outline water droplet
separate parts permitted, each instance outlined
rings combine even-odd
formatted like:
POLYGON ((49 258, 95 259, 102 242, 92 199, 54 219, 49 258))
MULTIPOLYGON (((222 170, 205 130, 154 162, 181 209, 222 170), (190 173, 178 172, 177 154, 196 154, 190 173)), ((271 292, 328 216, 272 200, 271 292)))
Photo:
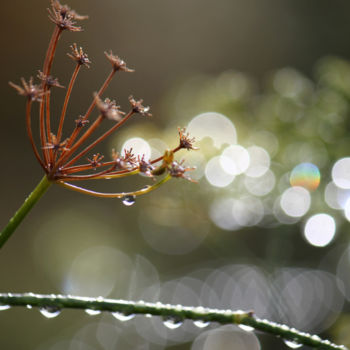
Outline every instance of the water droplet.
POLYGON ((122 199, 122 203, 126 206, 130 206, 134 204, 135 202, 135 196, 129 195, 128 196, 124 196, 122 199))
POLYGON ((32 305, 28 305, 30 304, 26 305, 27 310, 28 309, 32 309, 32 305))
POLYGON ((0 311, 6 310, 10 308, 11 306, 10 305, 0 304, 0 311))
POLYGON ((134 318, 135 316, 135 314, 119 312, 113 312, 112 315, 117 319, 122 322, 130 320, 134 318))
POLYGON ((253 327, 241 324, 239 324, 238 327, 247 332, 250 332, 254 330, 254 329, 253 327))
POLYGON ((285 338, 284 342, 287 346, 293 349, 296 349, 302 346, 303 345, 294 341, 286 340, 285 338))
POLYGON ((46 306, 39 309, 40 313, 46 317, 47 318, 53 318, 59 315, 61 311, 59 308, 50 306, 46 306))
POLYGON ((165 318, 163 322, 164 326, 165 326, 170 329, 175 329, 179 327, 183 324, 183 321, 181 319, 175 318, 165 318))
POLYGON ((87 314, 92 316, 100 314, 101 312, 100 310, 86 309, 85 310, 85 311, 87 314))
POLYGON ((200 320, 196 320, 192 323, 197 327, 200 328, 204 328, 208 326, 211 323, 208 321, 200 320))

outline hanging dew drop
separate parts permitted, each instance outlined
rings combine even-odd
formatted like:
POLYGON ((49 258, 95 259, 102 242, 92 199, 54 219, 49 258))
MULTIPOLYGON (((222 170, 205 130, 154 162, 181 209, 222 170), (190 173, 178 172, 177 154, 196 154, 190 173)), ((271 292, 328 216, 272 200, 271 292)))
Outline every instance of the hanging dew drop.
POLYGON ((284 342, 289 348, 294 349, 300 348, 303 345, 294 341, 286 340, 285 338, 284 342))
POLYGON ((209 326, 210 322, 209 321, 197 320, 193 322, 194 325, 199 328, 204 328, 208 326, 209 326))
POLYGON ((122 199, 122 203, 126 206, 132 206, 135 202, 135 196, 129 195, 128 196, 124 196, 122 199))
POLYGON ((0 304, 0 311, 6 310, 10 308, 11 306, 10 305, 0 304))
POLYGON ((117 319, 122 322, 130 320, 134 318, 135 316, 135 314, 131 314, 120 312, 113 312, 112 315, 117 319))
POLYGON ((254 330, 254 329, 253 327, 241 324, 239 324, 238 327, 247 332, 250 332, 254 330))
POLYGON ((59 308, 55 307, 51 307, 47 306, 48 307, 43 307, 39 309, 40 313, 47 318, 52 318, 56 317, 60 314, 61 310, 59 308))
POLYGON ((94 316, 100 314, 101 312, 100 310, 86 309, 85 308, 85 312, 89 315, 94 316))
POLYGON ((170 318, 166 318, 163 322, 164 326, 165 326, 170 329, 175 329, 180 327, 183 323, 184 322, 180 319, 170 318))

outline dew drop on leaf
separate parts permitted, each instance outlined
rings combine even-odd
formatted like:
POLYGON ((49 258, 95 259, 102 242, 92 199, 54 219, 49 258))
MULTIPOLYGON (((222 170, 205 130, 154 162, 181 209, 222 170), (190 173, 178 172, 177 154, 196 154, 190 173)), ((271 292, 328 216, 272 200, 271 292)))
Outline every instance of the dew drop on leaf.
POLYGON ((204 328, 208 326, 209 326, 210 322, 208 321, 199 320, 195 320, 193 323, 196 327, 200 328, 204 328))
POLYGON ((11 306, 10 305, 0 304, 0 311, 6 310, 10 308, 11 306))
POLYGON ((112 315, 117 319, 122 322, 130 320, 134 318, 135 316, 135 314, 131 314, 120 312, 113 312, 112 315))
POLYGON ((179 319, 171 318, 165 318, 163 322, 164 326, 165 326, 170 329, 175 329, 179 327, 183 324, 183 321, 179 319))
POLYGON ((60 314, 61 310, 59 308, 55 307, 46 306, 48 307, 43 307, 39 309, 40 313, 46 317, 47 318, 52 318, 56 317, 60 314))
POLYGON ((286 345, 292 349, 296 349, 301 347, 303 345, 294 341, 286 340, 285 338, 284 342, 286 345))
POLYGON ((124 196, 122 199, 122 203, 126 206, 130 206, 134 204, 135 202, 135 196, 129 195, 128 196, 124 196))
POLYGON ((85 311, 87 314, 92 316, 100 314, 101 312, 100 310, 86 309, 85 310, 85 311))

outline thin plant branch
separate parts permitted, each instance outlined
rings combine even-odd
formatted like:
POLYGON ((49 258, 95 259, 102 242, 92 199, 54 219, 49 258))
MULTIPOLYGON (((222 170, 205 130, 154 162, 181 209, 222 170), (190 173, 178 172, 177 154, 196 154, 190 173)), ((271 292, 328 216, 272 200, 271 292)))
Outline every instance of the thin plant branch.
POLYGON ((334 350, 346 350, 347 348, 343 345, 337 345, 327 340, 322 339, 317 335, 312 335, 308 333, 302 332, 283 324, 279 324, 268 320, 257 318, 252 311, 240 311, 211 309, 202 307, 192 307, 177 305, 163 304, 159 302, 155 303, 150 303, 142 301, 137 302, 124 300, 106 299, 101 297, 95 298, 74 296, 56 295, 47 295, 28 293, 22 294, 4 293, 0 293, 0 306, 3 310, 10 306, 35 307, 42 309, 48 313, 58 314, 62 309, 75 309, 90 310, 115 313, 126 316, 137 315, 150 315, 163 317, 164 321, 169 320, 179 324, 186 320, 201 321, 206 323, 233 324, 241 325, 266 333, 282 338, 287 341, 308 346, 319 349, 334 350))
POLYGON ((33 191, 27 198, 22 205, 14 215, 9 221, 8 223, 0 233, 0 248, 3 246, 13 233, 28 213, 37 202, 40 199, 50 186, 52 184, 45 175, 40 182, 33 191))

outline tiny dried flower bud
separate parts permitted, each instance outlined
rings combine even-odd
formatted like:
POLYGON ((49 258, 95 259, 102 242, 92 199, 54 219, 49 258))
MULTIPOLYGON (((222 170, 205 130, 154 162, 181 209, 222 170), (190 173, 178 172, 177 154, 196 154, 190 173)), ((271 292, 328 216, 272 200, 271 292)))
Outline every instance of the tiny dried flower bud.
POLYGON ((69 149, 65 147, 68 141, 68 139, 67 139, 62 142, 58 142, 57 138, 52 132, 51 134, 51 138, 52 142, 49 142, 45 144, 47 145, 42 148, 47 149, 51 149, 55 151, 68 151, 69 149))
POLYGON ((189 133, 186 133, 186 128, 178 128, 179 136, 180 139, 179 148, 190 150, 196 150, 200 149, 198 147, 194 147, 193 144, 195 142, 195 138, 190 138, 190 137, 189 133))
POLYGON ((93 168, 95 168, 101 165, 101 161, 104 157, 104 156, 99 154, 99 153, 93 155, 92 159, 87 158, 87 159, 93 168))
POLYGON ((153 116, 151 115, 153 114, 149 113, 150 107, 148 106, 146 107, 142 105, 143 100, 142 99, 137 101, 132 97, 134 96, 130 96, 129 99, 132 109, 134 113, 138 113, 142 115, 143 116, 153 116))
POLYGON ((192 182, 197 182, 188 176, 187 177, 185 173, 189 171, 195 170, 195 168, 183 167, 183 161, 179 162, 173 161, 167 169, 171 177, 179 178, 183 178, 192 182))
POLYGON ((51 3, 52 8, 56 11, 60 13, 62 17, 65 17, 68 13, 73 19, 78 20, 83 20, 88 19, 88 16, 84 15, 84 16, 77 14, 75 10, 70 9, 70 7, 66 5, 61 5, 59 1, 57 0, 52 0, 51 3))
POLYGON ((126 62, 119 58, 118 56, 114 55, 113 54, 111 50, 108 54, 108 52, 104 52, 105 55, 112 65, 114 70, 116 71, 133 72, 135 71, 133 69, 129 69, 126 65, 126 62))
POLYGON ((125 113, 121 111, 120 110, 120 106, 117 106, 115 101, 108 98, 107 98, 103 101, 101 100, 97 94, 95 94, 96 105, 97 107, 100 111, 101 115, 110 120, 119 121, 123 118, 122 117, 125 113))
POLYGON ((122 170, 128 169, 128 163, 123 159, 125 158, 121 157, 119 153, 114 150, 116 149, 112 149, 112 157, 116 164, 117 169, 122 170))
POLYGON ((131 165, 135 165, 137 162, 136 158, 134 154, 132 152, 133 149, 132 148, 128 149, 130 150, 124 149, 124 154, 123 158, 125 162, 130 164, 131 165))
POLYGON ((89 123, 89 120, 85 119, 84 118, 83 116, 79 116, 78 119, 75 120, 76 126, 78 128, 80 128, 84 126, 89 123))
POLYGON ((152 172, 154 169, 153 165, 148 161, 145 160, 145 156, 144 155, 140 158, 139 156, 138 159, 138 164, 140 172, 144 174, 149 177, 154 177, 154 175, 152 173, 152 172))
POLYGON ((89 64, 91 64, 91 62, 89 59, 87 54, 83 52, 83 50, 81 46, 78 50, 78 48, 75 42, 72 46, 71 44, 71 49, 72 53, 67 53, 67 54, 70 58, 74 60, 80 65, 84 65, 88 68, 90 68, 89 64))
POLYGON ((44 73, 39 70, 39 74, 37 76, 40 80, 44 81, 46 86, 49 88, 54 87, 64 88, 64 86, 60 85, 59 81, 58 83, 58 78, 53 78, 52 76, 48 75, 48 76, 44 74, 44 73))
POLYGON ((70 31, 81 31, 82 29, 81 27, 75 26, 76 20, 82 20, 88 18, 87 16, 82 16, 78 15, 75 11, 70 9, 67 5, 61 5, 58 0, 51 0, 51 9, 48 9, 49 15, 49 19, 53 22, 62 30, 66 29, 70 31))
POLYGON ((34 101, 38 101, 40 102, 43 95, 45 94, 41 87, 37 85, 33 84, 33 79, 31 76, 28 83, 26 82, 24 78, 21 78, 22 86, 24 87, 22 87, 11 82, 9 82, 9 85, 15 89, 18 93, 19 94, 26 97, 30 100, 34 101))

